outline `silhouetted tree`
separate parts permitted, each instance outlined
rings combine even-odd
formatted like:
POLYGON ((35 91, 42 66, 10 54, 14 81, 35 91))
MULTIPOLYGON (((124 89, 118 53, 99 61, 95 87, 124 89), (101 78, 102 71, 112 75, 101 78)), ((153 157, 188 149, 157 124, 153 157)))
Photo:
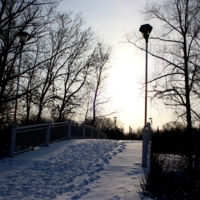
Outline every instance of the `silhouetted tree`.
MULTIPOLYGON (((17 71, 18 63, 19 51, 20 47, 18 33, 25 30, 30 33, 30 37, 28 43, 23 47, 24 51, 30 51, 34 49, 32 45, 37 41, 37 35, 45 35, 47 26, 52 20, 52 14, 57 5, 58 0, 31 0, 27 1, 23 0, 19 1, 9 1, 5 0, 0 2, 0 87, 0 121, 1 126, 9 124, 13 122, 13 112, 14 114, 13 106, 15 98, 15 91, 18 69, 17 71)), ((21 65, 21 69, 20 77, 24 76, 27 73, 32 70, 32 66, 29 66, 29 59, 24 53, 21 65)), ((21 90, 21 80, 20 85, 18 99, 30 92, 30 90, 21 90)))
MULTIPOLYGON (((157 63, 156 69, 149 82, 151 87, 149 91, 153 100, 155 98, 163 100, 164 104, 173 108, 174 108, 179 118, 183 119, 186 125, 188 135, 187 140, 188 138, 188 167, 190 172, 194 169, 194 165, 198 163, 193 163, 191 148, 192 143, 190 135, 192 131, 192 123, 200 117, 199 112, 198 100, 200 91, 199 78, 200 73, 199 62, 200 50, 199 52, 200 25, 199 21, 200 15, 200 4, 199 0, 171 0, 160 3, 148 4, 143 13, 148 20, 155 20, 157 27, 154 27, 154 31, 150 40, 153 45, 151 45, 149 53, 156 59, 157 63)), ((127 37, 128 41, 132 43, 139 48, 145 51, 145 48, 141 47, 134 41, 131 38, 127 37)))
POLYGON ((22 119, 27 121, 35 119, 38 123, 43 117, 50 118, 55 121, 59 121, 74 117, 79 114, 84 112, 84 106, 87 99, 86 95, 89 80, 92 80, 90 86, 90 90, 95 88, 96 92, 100 90, 93 78, 94 74, 96 76, 98 70, 100 70, 99 79, 102 85, 103 73, 106 68, 106 64, 109 60, 110 50, 104 44, 100 44, 96 38, 91 28, 86 28, 84 19, 81 14, 65 13, 56 12, 55 10, 60 0, 33 0, 23 1, 0 1, 0 7, 0 76, 0 125, 7 125, 13 122, 13 114, 16 96, 15 93, 16 82, 18 75, 18 62, 20 45, 18 35, 20 31, 26 30, 30 35, 28 42, 23 47, 23 53, 21 65, 18 100, 18 110, 17 114, 18 122, 22 119))
POLYGON ((112 111, 106 112, 105 105, 111 102, 111 98, 106 94, 106 86, 108 75, 108 71, 110 68, 109 63, 111 52, 111 47, 107 46, 100 42, 98 42, 95 48, 93 55, 93 60, 94 66, 93 70, 90 75, 91 75, 88 84, 88 98, 86 108, 85 120, 86 119, 91 116, 92 120, 92 125, 94 125, 97 118, 107 117, 108 116, 116 112, 117 111, 112 111))
POLYGON ((88 119, 84 122, 88 125, 92 125, 106 134, 106 136, 110 139, 122 140, 128 138, 125 135, 123 126, 120 122, 118 127, 118 125, 117 124, 115 128, 115 121, 114 123, 113 119, 105 117, 100 117, 102 118, 96 118, 94 126, 93 123, 93 119, 88 119))

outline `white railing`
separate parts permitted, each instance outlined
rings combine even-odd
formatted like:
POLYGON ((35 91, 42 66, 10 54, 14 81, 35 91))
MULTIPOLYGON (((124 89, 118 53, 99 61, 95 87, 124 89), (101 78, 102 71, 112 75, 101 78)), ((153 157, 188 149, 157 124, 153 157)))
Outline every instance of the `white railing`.
POLYGON ((83 124, 74 123, 70 121, 66 122, 54 123, 49 122, 44 124, 35 125, 19 127, 13 125, 12 130, 11 140, 10 151, 10 157, 14 157, 14 155, 25 152, 25 151, 34 150, 35 147, 47 146, 51 143, 52 143, 67 139, 75 139, 82 138, 87 139, 91 138, 102 139, 107 139, 106 135, 99 130, 91 126, 90 126, 83 124))

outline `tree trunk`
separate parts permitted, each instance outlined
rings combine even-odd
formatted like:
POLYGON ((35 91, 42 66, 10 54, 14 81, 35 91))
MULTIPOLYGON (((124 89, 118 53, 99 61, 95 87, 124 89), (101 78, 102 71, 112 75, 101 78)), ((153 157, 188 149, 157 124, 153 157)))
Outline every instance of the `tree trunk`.
MULTIPOLYGON (((93 103, 93 115, 92 122, 92 126, 94 126, 96 118, 96 103, 97 95, 97 91, 96 89, 94 98, 93 103)), ((98 86, 97 87, 98 89, 98 86)))
POLYGON ((193 169, 192 151, 192 139, 191 135, 192 131, 191 112, 190 97, 190 93, 189 82, 188 77, 189 79, 188 72, 188 62, 187 49, 186 36, 184 36, 184 52, 185 76, 185 83, 186 101, 186 111, 187 129, 187 143, 188 143, 187 147, 188 165, 188 169, 190 174, 192 173, 193 169))
POLYGON ((39 108, 39 110, 37 116, 36 122, 39 122, 41 118, 42 110, 42 105, 40 103, 39 108))

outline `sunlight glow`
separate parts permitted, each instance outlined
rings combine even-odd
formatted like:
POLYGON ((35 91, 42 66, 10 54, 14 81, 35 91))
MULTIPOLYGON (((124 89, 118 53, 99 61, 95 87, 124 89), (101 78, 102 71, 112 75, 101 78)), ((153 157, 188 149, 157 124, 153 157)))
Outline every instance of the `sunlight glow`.
MULTIPOLYGON (((59 5, 59 9, 66 12, 71 11, 75 13, 82 12, 83 16, 86 20, 86 24, 92 27, 97 34, 107 45, 111 45, 113 49, 110 63, 111 67, 106 92, 113 100, 105 109, 105 110, 109 108, 111 111, 118 110, 116 114, 117 118, 124 123, 125 130, 128 131, 128 127, 130 126, 134 129, 139 127, 143 127, 144 119, 144 92, 142 88, 142 83, 144 83, 145 63, 145 54, 132 45, 124 42, 125 40, 125 34, 134 31, 139 33, 139 27, 146 22, 140 12, 144 7, 148 0, 142 0, 138 2, 137 0, 123 0, 125 1, 117 0, 98 0, 94 1, 90 0, 69 0, 65 0, 59 5)), ((168 110, 166 111, 161 103, 157 104, 160 106, 152 106, 150 101, 148 101, 147 119, 153 118, 153 122, 154 128, 160 127, 167 122, 173 120, 172 113, 168 110)), ((155 67, 150 59, 149 66, 149 71, 152 71, 155 67)), ((114 115, 109 117, 113 118, 114 115)))

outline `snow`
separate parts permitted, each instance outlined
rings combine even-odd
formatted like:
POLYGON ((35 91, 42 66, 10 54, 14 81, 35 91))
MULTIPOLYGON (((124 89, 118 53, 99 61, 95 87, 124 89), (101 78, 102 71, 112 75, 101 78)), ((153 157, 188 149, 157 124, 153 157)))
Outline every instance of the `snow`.
POLYGON ((141 165, 142 145, 142 141, 120 141, 108 140, 86 139, 75 139, 73 140, 68 140, 53 144, 48 147, 44 147, 16 156, 13 158, 6 158, 0 161, 0 200, 9 200, 13 199, 18 200, 30 200, 34 199, 41 200, 48 200, 52 199, 59 200, 78 199, 117 200, 121 199, 124 200, 134 199, 135 200, 140 199, 137 193, 140 178, 144 172, 141 165))

